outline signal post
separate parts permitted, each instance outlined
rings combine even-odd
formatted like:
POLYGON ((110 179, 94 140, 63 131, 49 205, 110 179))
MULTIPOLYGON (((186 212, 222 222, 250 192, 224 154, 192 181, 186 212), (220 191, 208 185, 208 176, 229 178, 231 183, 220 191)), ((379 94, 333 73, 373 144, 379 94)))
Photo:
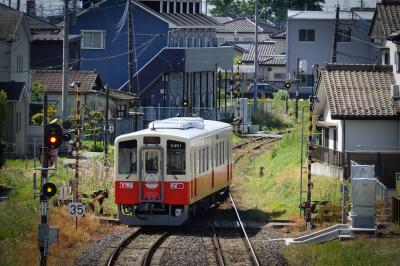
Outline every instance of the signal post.
POLYGON ((49 254, 50 245, 57 242, 58 238, 58 228, 49 227, 48 222, 48 200, 57 193, 57 187, 52 183, 48 181, 48 173, 50 165, 49 164, 49 150, 57 149, 61 144, 63 135, 63 131, 61 127, 54 123, 47 124, 47 112, 48 104, 47 93, 44 91, 44 109, 43 113, 44 137, 42 151, 41 181, 40 198, 40 223, 38 226, 38 243, 40 254, 40 265, 43 266, 47 265, 47 257, 49 254))

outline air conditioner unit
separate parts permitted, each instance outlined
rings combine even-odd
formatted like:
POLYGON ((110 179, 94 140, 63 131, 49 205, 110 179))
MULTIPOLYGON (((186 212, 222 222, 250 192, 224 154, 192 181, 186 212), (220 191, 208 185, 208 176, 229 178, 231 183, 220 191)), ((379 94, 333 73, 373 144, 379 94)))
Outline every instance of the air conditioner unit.
POLYGON ((391 97, 394 98, 400 98, 400 85, 391 85, 391 97))

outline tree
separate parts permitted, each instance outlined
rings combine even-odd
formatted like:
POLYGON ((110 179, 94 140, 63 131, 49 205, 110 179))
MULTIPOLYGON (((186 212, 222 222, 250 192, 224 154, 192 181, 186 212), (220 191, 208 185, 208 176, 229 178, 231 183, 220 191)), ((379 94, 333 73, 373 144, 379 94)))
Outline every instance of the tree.
MULTIPOLYGON (((259 17, 271 20, 281 20, 287 18, 287 10, 291 9, 292 10, 322 10, 322 4, 326 2, 323 0, 259 0, 258 4, 259 10, 259 17)), ((255 14, 255 0, 243 1, 245 0, 210 0, 210 4, 216 6, 210 11, 213 16, 229 16, 233 18, 248 17, 254 18, 255 14)))
POLYGON ((47 87, 47 86, 38 82, 33 82, 32 85, 32 101, 37 102, 42 102, 43 100, 43 92, 47 87))
MULTIPOLYGON (((56 105, 52 104, 51 104, 49 105, 48 106, 48 120, 49 122, 55 119, 57 114, 57 110, 56 105)), ((32 121, 34 125, 41 126, 43 125, 43 119, 44 115, 43 112, 39 112, 41 113, 36 113, 36 114, 32 116, 32 121)))
POLYGON ((4 90, 0 90, 0 169, 1 169, 4 162, 4 147, 3 138, 5 123, 6 114, 7 110, 7 95, 4 90))
POLYGON ((89 111, 87 107, 85 107, 85 109, 83 121, 84 121, 83 126, 84 131, 85 129, 85 135, 89 137, 94 140, 94 146, 96 146, 96 140, 101 136, 102 130, 103 132, 102 127, 104 116, 104 111, 100 108, 99 110, 93 111, 89 111))

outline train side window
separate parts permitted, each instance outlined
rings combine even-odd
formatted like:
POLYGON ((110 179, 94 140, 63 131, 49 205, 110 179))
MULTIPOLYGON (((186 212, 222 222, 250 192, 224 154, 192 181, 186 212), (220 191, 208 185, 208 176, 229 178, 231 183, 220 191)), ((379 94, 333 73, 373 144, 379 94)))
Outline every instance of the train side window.
POLYGON ((222 145, 222 143, 223 142, 219 143, 219 158, 220 156, 219 161, 219 165, 222 165, 223 161, 222 145))
POLYGON ((202 148, 202 164, 203 174, 205 171, 205 163, 206 165, 205 158, 205 148, 202 148))
POLYGON ((206 150, 206 171, 210 170, 209 169, 209 147, 207 147, 206 150))
POLYGON ((131 140, 127 141, 119 142, 118 147, 118 173, 121 174, 136 174, 137 172, 137 141, 135 140, 131 140))
POLYGON ((185 173, 186 166, 185 157, 186 154, 185 149, 185 143, 183 142, 174 141, 168 140, 167 143, 167 174, 170 175, 184 175, 185 173))
POLYGON ((225 149, 225 142, 222 142, 222 152, 223 164, 227 163, 226 162, 225 149))
POLYGON ((215 149, 214 147, 215 155, 214 159, 215 161, 215 166, 217 167, 219 165, 218 162, 218 144, 215 144, 215 149))

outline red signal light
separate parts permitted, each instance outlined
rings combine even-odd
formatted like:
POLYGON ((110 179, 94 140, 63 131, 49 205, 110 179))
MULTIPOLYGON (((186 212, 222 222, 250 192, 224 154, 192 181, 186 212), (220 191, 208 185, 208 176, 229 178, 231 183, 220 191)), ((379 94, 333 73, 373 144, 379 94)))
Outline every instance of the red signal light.
POLYGON ((50 142, 54 144, 55 143, 57 142, 57 138, 53 136, 50 138, 50 142))

